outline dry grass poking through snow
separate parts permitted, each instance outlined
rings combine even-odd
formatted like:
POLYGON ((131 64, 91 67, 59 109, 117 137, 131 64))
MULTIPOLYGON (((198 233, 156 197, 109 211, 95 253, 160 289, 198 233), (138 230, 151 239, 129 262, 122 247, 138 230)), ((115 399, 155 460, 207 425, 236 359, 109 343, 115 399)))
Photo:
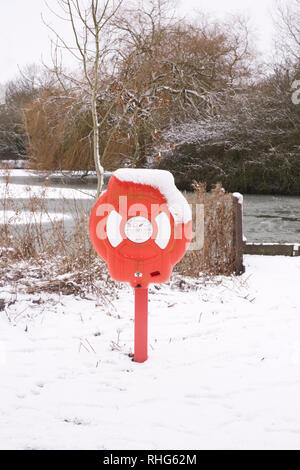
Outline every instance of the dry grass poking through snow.
POLYGON ((10 192, 9 176, 7 176, 2 203, 3 223, 0 227, 0 261, 1 281, 2 285, 16 283, 20 285, 30 293, 45 291, 84 296, 88 291, 104 296, 111 295, 116 292, 116 285, 111 279, 107 272, 105 264, 95 253, 89 239, 88 228, 88 220, 89 214, 80 207, 74 200, 72 218, 72 229, 66 227, 66 221, 71 221, 70 217, 57 217, 50 213, 47 204, 46 194, 47 188, 43 189, 38 195, 32 194, 30 186, 26 189, 28 197, 24 198, 21 204, 17 202, 15 198, 10 192))

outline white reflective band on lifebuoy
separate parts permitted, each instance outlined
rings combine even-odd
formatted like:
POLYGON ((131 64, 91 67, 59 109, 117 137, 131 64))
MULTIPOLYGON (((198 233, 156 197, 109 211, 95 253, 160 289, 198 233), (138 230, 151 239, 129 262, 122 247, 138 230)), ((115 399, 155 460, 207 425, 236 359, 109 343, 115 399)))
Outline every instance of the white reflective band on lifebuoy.
POLYGON ((117 247, 123 240, 120 230, 120 225, 122 220, 122 216, 117 212, 115 210, 111 211, 107 218, 106 227, 107 236, 110 243, 113 247, 117 247))
POLYGON ((158 228, 158 232, 157 237, 155 240, 155 242, 161 249, 165 249, 169 242, 171 235, 171 227, 169 219, 166 213, 165 212, 161 212, 156 218, 155 220, 158 228))

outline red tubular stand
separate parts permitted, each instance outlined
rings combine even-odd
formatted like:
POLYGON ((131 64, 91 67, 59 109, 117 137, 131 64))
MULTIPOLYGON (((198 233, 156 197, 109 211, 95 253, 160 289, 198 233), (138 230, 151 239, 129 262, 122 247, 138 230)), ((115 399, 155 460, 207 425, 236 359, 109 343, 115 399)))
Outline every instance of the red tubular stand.
POLYGON ((135 287, 135 312, 134 335, 134 362, 142 363, 146 361, 148 357, 148 288, 143 288, 135 287))

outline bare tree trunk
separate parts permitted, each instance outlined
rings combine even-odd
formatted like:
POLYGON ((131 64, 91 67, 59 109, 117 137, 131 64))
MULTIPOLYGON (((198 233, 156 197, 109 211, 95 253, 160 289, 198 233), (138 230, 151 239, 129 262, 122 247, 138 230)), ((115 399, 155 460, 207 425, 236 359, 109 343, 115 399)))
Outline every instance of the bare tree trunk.
MULTIPOLYGON (((99 145, 99 123, 97 109, 97 94, 98 90, 99 70, 100 51, 99 40, 99 36, 100 30, 97 15, 98 0, 96 0, 96 5, 94 0, 92 0, 92 15, 94 26, 95 49, 94 66, 94 77, 92 99, 92 106, 93 128, 93 142, 94 150, 93 148, 95 166, 97 177, 97 184, 96 199, 100 196, 103 186, 104 170, 101 164, 101 161, 99 145)), ((108 4, 108 0, 105 5, 104 13, 108 4)))
POLYGON ((93 149, 94 161, 97 177, 97 184, 96 199, 100 196, 102 190, 104 177, 104 169, 101 163, 100 151, 99 144, 99 124, 97 110, 97 96, 93 96, 96 94, 93 94, 92 103, 93 128, 93 149))

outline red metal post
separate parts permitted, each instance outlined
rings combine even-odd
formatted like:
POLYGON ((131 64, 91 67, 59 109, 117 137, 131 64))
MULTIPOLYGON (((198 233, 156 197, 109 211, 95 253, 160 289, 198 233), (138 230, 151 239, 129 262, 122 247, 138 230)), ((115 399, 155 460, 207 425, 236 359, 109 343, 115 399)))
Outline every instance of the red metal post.
POLYGON ((148 292, 148 288, 141 288, 137 287, 135 290, 135 314, 134 337, 134 362, 142 363, 146 361, 148 357, 148 292))

